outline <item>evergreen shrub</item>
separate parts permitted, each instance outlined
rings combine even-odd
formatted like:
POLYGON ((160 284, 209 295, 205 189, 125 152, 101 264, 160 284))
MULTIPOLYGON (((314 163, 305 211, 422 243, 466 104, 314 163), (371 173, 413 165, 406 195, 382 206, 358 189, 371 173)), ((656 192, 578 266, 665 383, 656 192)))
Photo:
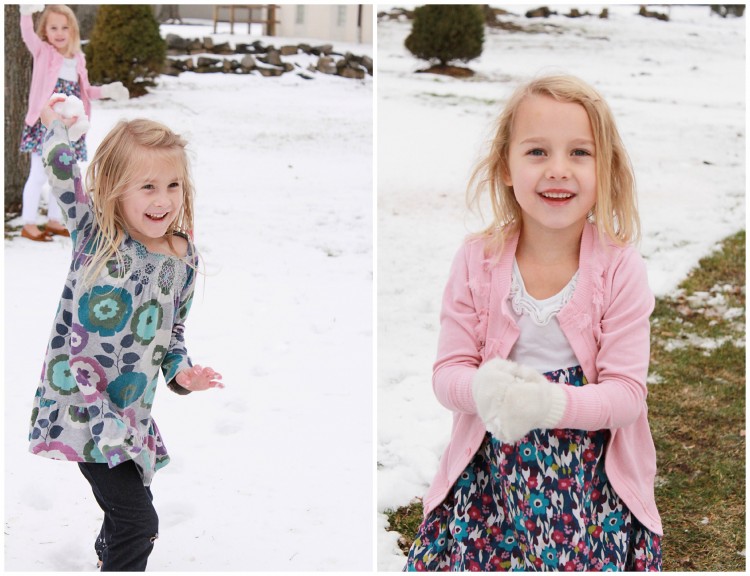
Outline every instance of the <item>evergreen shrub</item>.
POLYGON ((89 78, 93 83, 106 83, 121 81, 130 92, 131 98, 147 93, 147 87, 156 86, 155 78, 160 74, 166 60, 166 43, 161 37, 158 23, 149 5, 131 5, 103 4, 98 8, 96 20, 89 42, 84 49, 86 55, 89 78))
POLYGON ((405 46, 417 58, 432 62, 436 61, 445 67, 450 61, 459 60, 465 62, 481 56, 484 38, 485 16, 482 6, 478 5, 425 5, 415 9, 411 34, 406 39, 405 46))

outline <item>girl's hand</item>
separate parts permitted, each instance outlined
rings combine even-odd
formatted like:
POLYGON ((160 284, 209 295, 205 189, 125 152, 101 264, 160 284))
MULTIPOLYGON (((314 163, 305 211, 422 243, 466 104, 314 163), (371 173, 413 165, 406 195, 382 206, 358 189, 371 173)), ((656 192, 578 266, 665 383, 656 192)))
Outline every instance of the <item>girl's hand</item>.
POLYGON ((124 101, 129 99, 129 91, 120 81, 107 84, 101 86, 101 94, 103 98, 109 98, 118 101, 124 101))
POLYGON ((44 10, 45 5, 40 5, 22 4, 19 6, 20 14, 23 15, 31 15, 36 12, 40 12, 44 10))
POLYGON ((77 121, 79 117, 75 116, 69 118, 64 118, 58 113, 53 110, 53 107, 58 103, 67 101, 64 95, 54 94, 43 108, 40 116, 42 124, 48 129, 55 120, 60 120, 66 127, 69 127, 77 121))
POLYGON ((482 365, 475 374, 472 385, 472 391, 478 414, 489 432, 500 441, 507 443, 516 443, 534 429, 543 428, 555 428, 563 416, 567 402, 567 395, 560 385, 551 383, 541 374, 531 368, 498 358, 494 358, 482 365))
POLYGON ((196 364, 194 367, 182 371, 177 374, 175 379, 179 385, 188 390, 193 391, 202 391, 211 388, 225 388, 221 380, 222 376, 209 367, 204 368, 196 364))

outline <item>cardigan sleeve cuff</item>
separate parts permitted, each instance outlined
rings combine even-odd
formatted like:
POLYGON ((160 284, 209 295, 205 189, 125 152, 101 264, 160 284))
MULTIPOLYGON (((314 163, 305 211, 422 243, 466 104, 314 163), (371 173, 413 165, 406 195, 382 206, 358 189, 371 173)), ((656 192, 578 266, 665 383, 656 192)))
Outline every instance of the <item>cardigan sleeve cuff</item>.
POLYGON ((556 384, 550 387, 548 396, 549 402, 548 411, 546 416, 540 427, 550 429, 564 427, 560 423, 566 411, 567 405, 570 404, 564 385, 558 385, 556 384))
POLYGON ((473 372, 471 373, 464 373, 458 376, 457 380, 451 389, 451 396, 450 400, 457 410, 461 412, 477 414, 477 408, 473 396, 472 388, 473 376, 473 372))
POLYGON ((598 391, 595 386, 590 384, 584 387, 586 388, 585 393, 581 394, 582 389, 578 389, 566 386, 563 387, 567 397, 567 403, 563 414, 558 425, 559 428, 570 428, 586 430, 598 430, 605 427, 605 423, 602 421, 601 400, 598 396, 598 391))

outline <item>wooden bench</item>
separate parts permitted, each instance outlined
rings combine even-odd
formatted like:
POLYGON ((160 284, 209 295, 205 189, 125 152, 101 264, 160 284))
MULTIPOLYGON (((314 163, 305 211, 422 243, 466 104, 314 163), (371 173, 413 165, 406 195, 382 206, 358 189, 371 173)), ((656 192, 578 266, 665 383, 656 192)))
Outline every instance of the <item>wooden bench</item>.
POLYGON ((264 24, 266 35, 271 36, 275 36, 276 30, 276 25, 280 23, 276 18, 278 5, 213 5, 214 34, 217 32, 217 23, 228 21, 230 24, 230 33, 234 35, 234 22, 246 22, 248 27, 248 34, 251 33, 251 24, 264 24), (247 18, 240 20, 237 17, 242 10, 247 10, 247 18), (222 10, 228 11, 228 18, 221 18, 222 10), (259 18, 253 18, 255 11, 259 11, 263 17, 259 18))

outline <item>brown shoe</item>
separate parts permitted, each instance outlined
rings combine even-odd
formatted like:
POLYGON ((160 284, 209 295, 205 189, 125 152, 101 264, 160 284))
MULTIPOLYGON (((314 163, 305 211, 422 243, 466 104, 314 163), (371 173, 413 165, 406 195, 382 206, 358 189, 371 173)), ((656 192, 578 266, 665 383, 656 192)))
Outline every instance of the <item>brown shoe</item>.
POLYGON ((25 228, 22 227, 21 236, 30 240, 40 242, 52 242, 51 236, 46 233, 42 231, 35 233, 29 231, 25 228))
POLYGON ((69 231, 63 226, 52 225, 48 222, 45 226, 45 230, 48 234, 69 237, 70 235, 69 231))

